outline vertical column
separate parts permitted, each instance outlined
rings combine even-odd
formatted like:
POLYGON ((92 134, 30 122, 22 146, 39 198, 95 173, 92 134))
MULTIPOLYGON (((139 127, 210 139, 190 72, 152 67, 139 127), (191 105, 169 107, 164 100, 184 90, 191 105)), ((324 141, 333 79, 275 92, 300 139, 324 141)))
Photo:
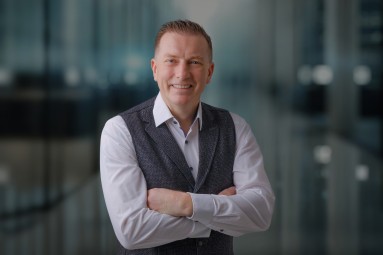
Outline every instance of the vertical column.
POLYGON ((359 158, 359 154, 356 148, 337 139, 331 138, 329 142, 333 152, 332 160, 329 165, 328 178, 328 186, 327 231, 327 242, 328 254, 342 254, 355 255, 359 254, 358 246, 358 210, 359 206, 358 195, 358 183, 355 177, 355 171, 359 158))
MULTIPOLYGON (((330 130, 347 137, 353 136, 357 118, 357 111, 358 107, 356 86, 353 82, 352 76, 353 68, 356 63, 358 47, 357 27, 357 0, 326 0, 325 4, 325 62, 333 71, 333 81, 328 90, 328 109, 330 130)), ((328 254, 358 254, 357 233, 357 224, 358 220, 357 215, 358 204, 357 197, 357 186, 355 182, 354 174, 356 162, 356 152, 347 146, 342 146, 338 143, 331 143, 334 153, 333 157, 334 161, 330 165, 330 170, 328 184, 328 254)))
MULTIPOLYGON (((282 240, 282 254, 302 254, 302 232, 300 228, 301 220, 300 218, 302 185, 300 181, 300 165, 302 160, 299 155, 304 155, 301 141, 291 136, 291 130, 293 130, 296 124, 290 115, 284 118, 280 119, 278 134, 278 141, 279 145, 278 156, 280 169, 288 169, 288 171, 281 170, 281 190, 283 190, 281 207, 282 215, 281 223, 282 231, 281 242, 282 240)), ((281 103, 287 102, 293 90, 293 87, 296 83, 296 54, 297 44, 295 29, 296 31, 296 23, 295 16, 296 8, 302 8, 297 0, 285 0, 283 1, 275 1, 274 32, 275 32, 274 39, 275 41, 273 51, 275 52, 274 61, 275 92, 277 92, 281 103)))
POLYGON ((275 83, 274 75, 275 65, 275 54, 274 50, 275 38, 274 28, 275 10, 275 0, 270 0, 268 1, 256 1, 255 13, 256 21, 255 31, 257 39, 255 42, 256 54, 255 58, 256 72, 256 87, 268 92, 275 83))
POLYGON ((330 125, 330 129, 339 134, 349 137, 353 136, 356 123, 358 106, 357 97, 357 90, 356 86, 353 82, 352 74, 357 58, 357 32, 358 28, 357 23, 357 0, 326 0, 325 21, 325 62, 333 71, 333 81, 328 90, 328 109, 330 125))
POLYGON ((295 8, 300 6, 295 4, 296 0, 275 1, 275 41, 275 66, 276 88, 281 96, 288 96, 293 87, 296 83, 295 51, 296 47, 295 32, 295 23, 294 16, 295 8))

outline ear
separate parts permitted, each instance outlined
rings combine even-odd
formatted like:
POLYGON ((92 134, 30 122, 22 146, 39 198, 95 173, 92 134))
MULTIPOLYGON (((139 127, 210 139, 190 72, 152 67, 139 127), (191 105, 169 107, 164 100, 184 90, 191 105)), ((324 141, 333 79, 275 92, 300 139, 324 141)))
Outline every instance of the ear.
POLYGON ((156 82, 157 80, 157 67, 156 62, 154 58, 152 58, 151 61, 151 68, 153 73, 153 77, 156 82))
POLYGON ((212 61, 208 69, 208 74, 206 82, 206 84, 210 83, 214 70, 214 64, 212 61))

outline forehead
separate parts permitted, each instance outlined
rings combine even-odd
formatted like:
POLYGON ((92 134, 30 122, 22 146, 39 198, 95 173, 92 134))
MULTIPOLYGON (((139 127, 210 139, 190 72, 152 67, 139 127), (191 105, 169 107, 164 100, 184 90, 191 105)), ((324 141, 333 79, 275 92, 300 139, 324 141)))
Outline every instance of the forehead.
POLYGON ((209 56, 209 48, 208 44, 206 40, 202 35, 196 34, 185 33, 167 32, 162 36, 156 49, 156 53, 161 55, 166 54, 192 54, 202 56, 209 56))

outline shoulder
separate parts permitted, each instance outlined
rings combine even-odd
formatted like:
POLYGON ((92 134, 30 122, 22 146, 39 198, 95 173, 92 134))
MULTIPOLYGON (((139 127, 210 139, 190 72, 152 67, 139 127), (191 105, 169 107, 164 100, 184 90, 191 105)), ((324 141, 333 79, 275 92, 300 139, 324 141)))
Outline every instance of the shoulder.
POLYGON ((249 127, 249 125, 244 118, 237 114, 229 111, 225 109, 213 106, 205 103, 201 103, 202 105, 202 109, 205 111, 217 114, 221 116, 224 116, 232 120, 236 128, 236 130, 242 129, 246 127, 250 128, 249 127))
POLYGON ((202 109, 202 115, 204 119, 209 121, 216 122, 227 122, 227 121, 231 122, 233 120, 232 119, 228 110, 210 105, 205 103, 201 103, 202 109))
POLYGON ((127 128, 125 123, 123 119, 120 115, 117 115, 107 120, 103 128, 102 135, 112 134, 126 133, 127 128))
POLYGON ((116 135, 122 135, 126 134, 130 137, 129 131, 128 124, 133 121, 129 121, 132 119, 136 119, 135 116, 136 116, 147 110, 149 110, 153 108, 155 98, 151 98, 151 99, 145 101, 129 109, 122 112, 111 118, 107 120, 104 126, 102 133, 102 135, 106 135, 111 134, 116 135))
POLYGON ((152 109, 154 105, 155 100, 155 96, 154 98, 151 98, 131 108, 125 111, 120 113, 119 115, 123 117, 126 115, 138 113, 143 111, 152 109))
POLYGON ((239 115, 235 113, 231 112, 230 111, 230 115, 233 120, 234 124, 236 127, 237 128, 242 128, 246 126, 249 126, 245 119, 239 115))
POLYGON ((135 125, 133 126, 139 125, 142 121, 147 122, 151 120, 153 118, 152 113, 155 100, 155 98, 152 98, 119 114, 124 121, 128 127, 129 128, 131 128, 131 125, 135 125))
POLYGON ((237 141, 240 143, 246 143, 252 140, 256 141, 255 140, 255 137, 251 127, 249 123, 242 117, 239 115, 235 113, 230 112, 230 114, 233 120, 235 128, 237 141))
POLYGON ((225 109, 213 106, 203 102, 201 104, 203 110, 208 111, 210 111, 220 113, 229 113, 229 111, 225 109))

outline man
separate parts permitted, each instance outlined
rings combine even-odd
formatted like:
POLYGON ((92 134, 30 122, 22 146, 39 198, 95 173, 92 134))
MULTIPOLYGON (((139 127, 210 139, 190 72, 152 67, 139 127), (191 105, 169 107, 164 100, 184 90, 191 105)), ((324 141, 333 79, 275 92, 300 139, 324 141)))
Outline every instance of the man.
POLYGON ((178 20, 164 24, 156 36, 155 53, 151 63, 154 79, 157 83, 160 91, 156 98, 151 99, 111 119, 106 123, 102 133, 100 155, 102 186, 107 207, 115 233, 121 246, 118 254, 233 254, 233 237, 256 231, 267 230, 270 224, 274 203, 274 195, 265 172, 261 152, 249 126, 241 117, 225 110, 210 106, 200 101, 201 95, 212 77, 214 69, 211 40, 202 27, 195 23, 187 20, 178 20))

